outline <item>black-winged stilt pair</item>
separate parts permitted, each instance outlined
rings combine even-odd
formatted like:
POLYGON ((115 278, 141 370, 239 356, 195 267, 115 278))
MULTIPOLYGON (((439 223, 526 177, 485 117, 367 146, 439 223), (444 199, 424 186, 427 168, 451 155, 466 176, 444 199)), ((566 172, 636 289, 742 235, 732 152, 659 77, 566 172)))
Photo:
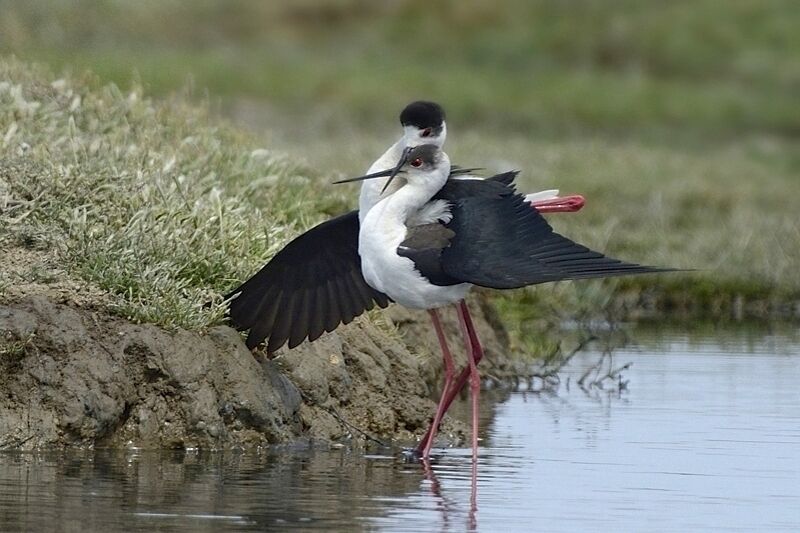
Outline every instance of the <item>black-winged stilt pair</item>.
POLYGON ((432 424, 416 449, 424 459, 428 459, 439 424, 456 395, 470 381, 472 404, 472 459, 477 460, 478 401, 480 381, 477 365, 484 355, 464 298, 473 286, 509 289, 547 282, 665 271, 609 258, 555 233, 540 213, 547 212, 577 211, 584 204, 581 196, 559 197, 556 190, 526 196, 516 193, 513 182, 517 172, 508 172, 483 179, 470 174, 471 170, 452 166, 442 148, 448 130, 442 108, 431 102, 413 102, 400 113, 403 136, 369 167, 367 175, 338 182, 362 181, 359 209, 327 221, 294 239, 250 279, 230 293, 230 318, 239 329, 248 330, 247 347, 254 348, 266 339, 268 352, 273 352, 288 341, 290 349, 305 340, 312 341, 377 305, 385 307, 392 301, 411 308, 428 310, 442 351, 446 378, 432 424), (468 356, 468 366, 458 376, 442 329, 438 308, 455 304, 468 356))

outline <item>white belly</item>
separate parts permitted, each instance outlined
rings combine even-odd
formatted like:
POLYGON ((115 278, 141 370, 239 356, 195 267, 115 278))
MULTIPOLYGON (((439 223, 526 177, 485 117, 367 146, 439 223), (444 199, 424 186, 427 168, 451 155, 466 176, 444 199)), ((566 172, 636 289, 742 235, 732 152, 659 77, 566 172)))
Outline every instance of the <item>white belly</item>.
POLYGON ((381 203, 368 212, 362 225, 359 240, 359 253, 361 257, 362 269, 366 282, 373 288, 386 294, 394 301, 406 307, 418 309, 431 309, 455 303, 464 298, 471 287, 470 283, 450 286, 440 286, 432 284, 417 271, 412 260, 397 254, 397 248, 405 238, 406 227, 394 224, 381 224, 381 203))

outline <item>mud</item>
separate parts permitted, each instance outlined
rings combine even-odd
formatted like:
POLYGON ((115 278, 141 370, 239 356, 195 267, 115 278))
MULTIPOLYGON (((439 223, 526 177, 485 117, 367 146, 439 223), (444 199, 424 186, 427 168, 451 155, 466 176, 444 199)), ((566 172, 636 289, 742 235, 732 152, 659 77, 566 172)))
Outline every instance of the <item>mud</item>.
MULTIPOLYGON (((50 294, 39 294, 0 304, 0 448, 29 449, 70 446, 222 449, 259 446, 304 438, 334 440, 363 437, 361 433, 411 444, 424 431, 432 413, 441 359, 425 313, 413 313, 397 307, 389 312, 406 341, 365 318, 292 350, 281 350, 273 360, 265 360, 247 350, 239 333, 225 326, 215 327, 207 332, 167 331, 155 326, 132 323, 97 309, 56 301, 50 294), (413 354, 405 342, 415 347, 413 354)), ((486 345, 488 368, 503 358, 503 342, 482 316, 481 305, 474 304, 478 325, 486 345)), ((448 419, 442 429, 443 439, 460 440, 465 427, 460 422, 448 419)), ((454 315, 446 320, 455 352, 461 351, 454 315)))

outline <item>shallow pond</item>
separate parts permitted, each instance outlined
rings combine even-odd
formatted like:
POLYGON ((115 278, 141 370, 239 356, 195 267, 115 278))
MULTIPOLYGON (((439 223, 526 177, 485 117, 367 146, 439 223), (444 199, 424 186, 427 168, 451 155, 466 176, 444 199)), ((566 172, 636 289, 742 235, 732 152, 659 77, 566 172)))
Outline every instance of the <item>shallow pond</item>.
POLYGON ((399 450, 377 449, 364 454, 346 449, 281 448, 256 454, 169 452, 104 451, 45 454, 0 453, 0 531, 238 531, 312 529, 415 531, 796 531, 800 530, 800 345, 793 336, 757 333, 694 338, 644 335, 640 347, 616 351, 616 363, 633 363, 624 374, 629 386, 620 393, 586 393, 573 385, 554 394, 524 392, 484 394, 483 438, 477 478, 477 510, 471 506, 471 463, 468 449, 440 450, 430 469, 404 461, 399 450))

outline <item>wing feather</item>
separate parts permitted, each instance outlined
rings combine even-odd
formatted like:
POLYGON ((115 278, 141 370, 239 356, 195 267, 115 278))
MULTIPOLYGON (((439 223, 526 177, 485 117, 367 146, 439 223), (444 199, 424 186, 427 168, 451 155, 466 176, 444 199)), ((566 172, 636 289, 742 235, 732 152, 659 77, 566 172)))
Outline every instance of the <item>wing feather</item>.
POLYGON ((333 331, 339 324, 348 322, 376 304, 384 307, 390 303, 387 296, 369 287, 363 277, 358 249, 358 211, 353 211, 322 223, 296 238, 273 257, 260 271, 229 294, 229 319, 239 330, 248 330, 247 347, 252 348, 267 340, 267 350, 272 353, 287 342, 293 347, 307 338, 314 340, 325 331, 333 331))
POLYGON ((673 270, 639 265, 607 257, 554 232, 542 215, 525 203, 524 197, 516 193, 512 187, 514 174, 511 178, 480 180, 449 181, 435 198, 447 200, 451 206, 452 220, 446 225, 455 235, 441 253, 442 270, 453 280, 491 288, 506 289, 559 280, 596 278, 625 275, 661 272, 673 270))
POLYGON ((325 318, 328 311, 326 307, 326 286, 321 285, 313 289, 314 295, 311 307, 309 313, 308 336, 308 341, 313 341, 319 338, 325 330, 325 318))

